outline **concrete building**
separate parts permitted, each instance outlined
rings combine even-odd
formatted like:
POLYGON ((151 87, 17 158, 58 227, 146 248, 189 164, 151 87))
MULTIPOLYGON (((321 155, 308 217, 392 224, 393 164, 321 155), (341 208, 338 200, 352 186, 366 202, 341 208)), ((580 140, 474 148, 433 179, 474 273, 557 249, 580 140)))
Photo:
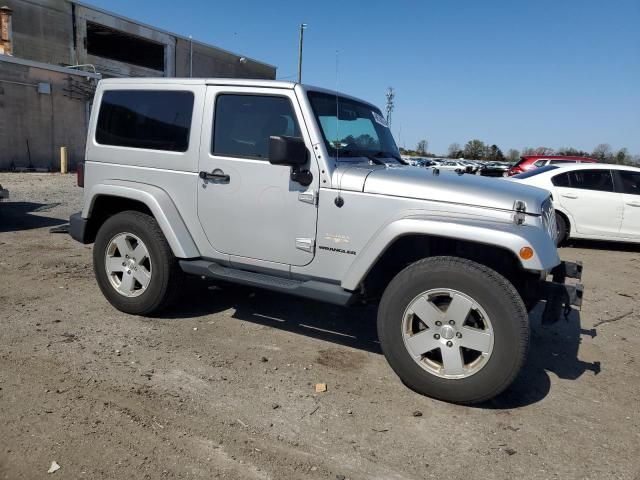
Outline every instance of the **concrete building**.
POLYGON ((59 146, 68 147, 71 168, 83 158, 86 126, 96 83, 100 78, 141 76, 188 77, 226 77, 275 79, 276 67, 169 32, 72 0, 1 0, 0 13, 0 169, 42 168, 55 170, 59 168, 59 146))

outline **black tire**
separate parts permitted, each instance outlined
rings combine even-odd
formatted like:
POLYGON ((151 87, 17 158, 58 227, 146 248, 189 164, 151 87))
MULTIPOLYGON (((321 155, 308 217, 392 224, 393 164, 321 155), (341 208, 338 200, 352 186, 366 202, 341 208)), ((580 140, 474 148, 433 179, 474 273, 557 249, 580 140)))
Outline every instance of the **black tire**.
POLYGON ((516 378, 526 359, 529 342, 529 323, 526 309, 520 296, 512 284, 500 274, 476 262, 456 257, 432 257, 413 263, 402 271, 390 282, 383 295, 379 307, 377 323, 379 339, 385 356, 394 371, 408 387, 419 393, 438 399, 459 404, 473 404, 489 400, 504 391, 516 378), (483 367, 469 377, 452 379, 440 377, 426 370, 413 359, 404 342, 402 328, 403 315, 409 304, 424 291, 445 288, 456 290, 472 298, 482 307, 489 317, 493 330, 493 350, 483 367))
POLYGON ((98 230, 93 250, 93 258, 94 270, 97 282, 103 294, 114 307, 125 313, 139 315, 148 315, 168 307, 177 296, 182 279, 184 275, 163 234, 155 219, 150 215, 137 211, 125 211, 114 215, 106 220, 98 230), (129 298, 121 295, 111 283, 106 271, 105 258, 107 247, 111 240, 117 235, 126 232, 136 235, 145 245, 149 253, 149 257, 153 270, 149 284, 144 292, 138 296, 129 298))
POLYGON ((569 234, 569 228, 566 220, 564 216, 556 211, 555 215, 556 219, 557 234, 556 241, 557 247, 564 243, 567 239, 569 234))

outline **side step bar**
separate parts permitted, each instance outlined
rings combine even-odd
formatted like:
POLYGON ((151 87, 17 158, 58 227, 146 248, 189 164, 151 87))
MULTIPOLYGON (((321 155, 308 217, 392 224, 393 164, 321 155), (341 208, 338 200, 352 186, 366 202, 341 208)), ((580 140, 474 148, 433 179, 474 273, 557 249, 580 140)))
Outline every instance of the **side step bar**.
POLYGON ((270 290, 342 306, 348 306, 355 300, 356 294, 346 290, 338 285, 311 280, 303 281, 280 277, 271 275, 226 267, 214 262, 203 260, 180 260, 179 264, 185 273, 197 275, 203 277, 270 290))

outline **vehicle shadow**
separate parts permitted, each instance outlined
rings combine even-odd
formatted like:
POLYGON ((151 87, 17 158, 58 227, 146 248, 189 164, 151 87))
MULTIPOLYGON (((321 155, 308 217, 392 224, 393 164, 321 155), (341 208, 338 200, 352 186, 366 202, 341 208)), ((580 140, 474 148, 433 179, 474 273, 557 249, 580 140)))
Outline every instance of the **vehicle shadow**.
POLYGON ((544 305, 540 303, 530 314, 531 328, 530 347, 528 359, 520 375, 507 391, 482 406, 486 408, 499 409, 511 409, 525 406, 536 403, 545 398, 551 387, 549 374, 552 373, 562 380, 575 380, 588 371, 596 375, 601 371, 600 361, 586 362, 579 360, 578 355, 582 336, 596 337, 597 333, 595 328, 586 330, 581 327, 580 311, 572 309, 567 319, 563 317, 556 323, 547 327, 541 324, 541 316, 544 305))
POLYGON ((190 318, 222 312, 231 308, 235 309, 232 318, 278 329, 374 353, 382 353, 377 337, 376 326, 376 309, 369 306, 355 306, 351 308, 345 308, 268 291, 235 285, 226 284, 212 285, 195 278, 188 279, 189 285, 181 299, 180 304, 161 314, 161 318, 190 318))
POLYGON ((561 247, 567 247, 584 249, 597 250, 617 251, 624 252, 640 252, 640 244, 632 243, 611 241, 595 240, 573 239, 568 239, 561 247))
MULTIPOLYGON (((343 308, 281 294, 234 285, 211 285, 196 279, 189 279, 189 286, 179 305, 166 312, 160 317, 172 319, 189 318, 222 312, 232 308, 236 311, 230 317, 242 320, 373 353, 382 354, 376 331, 376 308, 371 306, 358 306, 350 308, 343 308)), ((529 357, 520 375, 508 390, 494 399, 478 406, 487 409, 513 409, 536 403, 547 397, 551 386, 549 372, 562 379, 575 380, 587 371, 597 374, 600 370, 599 362, 589 363, 578 360, 578 354, 582 335, 596 336, 596 329, 586 330, 581 329, 579 312, 572 310, 569 317, 547 327, 541 326, 540 318, 544 305, 540 304, 530 315, 532 330, 529 357)))
POLYGON ((34 213, 46 211, 58 204, 46 204, 30 202, 2 202, 0 205, 0 233, 4 233, 14 231, 27 230, 45 227, 51 227, 60 225, 68 222, 68 220, 37 215, 34 213))

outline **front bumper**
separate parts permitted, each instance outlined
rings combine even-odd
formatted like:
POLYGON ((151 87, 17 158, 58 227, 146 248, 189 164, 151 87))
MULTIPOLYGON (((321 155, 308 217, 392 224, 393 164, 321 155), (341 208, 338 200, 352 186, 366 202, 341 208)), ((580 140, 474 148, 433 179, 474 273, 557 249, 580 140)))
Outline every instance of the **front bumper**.
POLYGON ((563 311, 566 317, 570 311, 572 306, 581 307, 582 303, 584 288, 581 283, 577 283, 569 284, 565 283, 567 278, 581 280, 583 267, 581 262, 565 262, 563 261, 550 272, 553 280, 541 282, 541 297, 547 301, 542 316, 542 324, 549 324, 557 322, 560 318, 563 311))

